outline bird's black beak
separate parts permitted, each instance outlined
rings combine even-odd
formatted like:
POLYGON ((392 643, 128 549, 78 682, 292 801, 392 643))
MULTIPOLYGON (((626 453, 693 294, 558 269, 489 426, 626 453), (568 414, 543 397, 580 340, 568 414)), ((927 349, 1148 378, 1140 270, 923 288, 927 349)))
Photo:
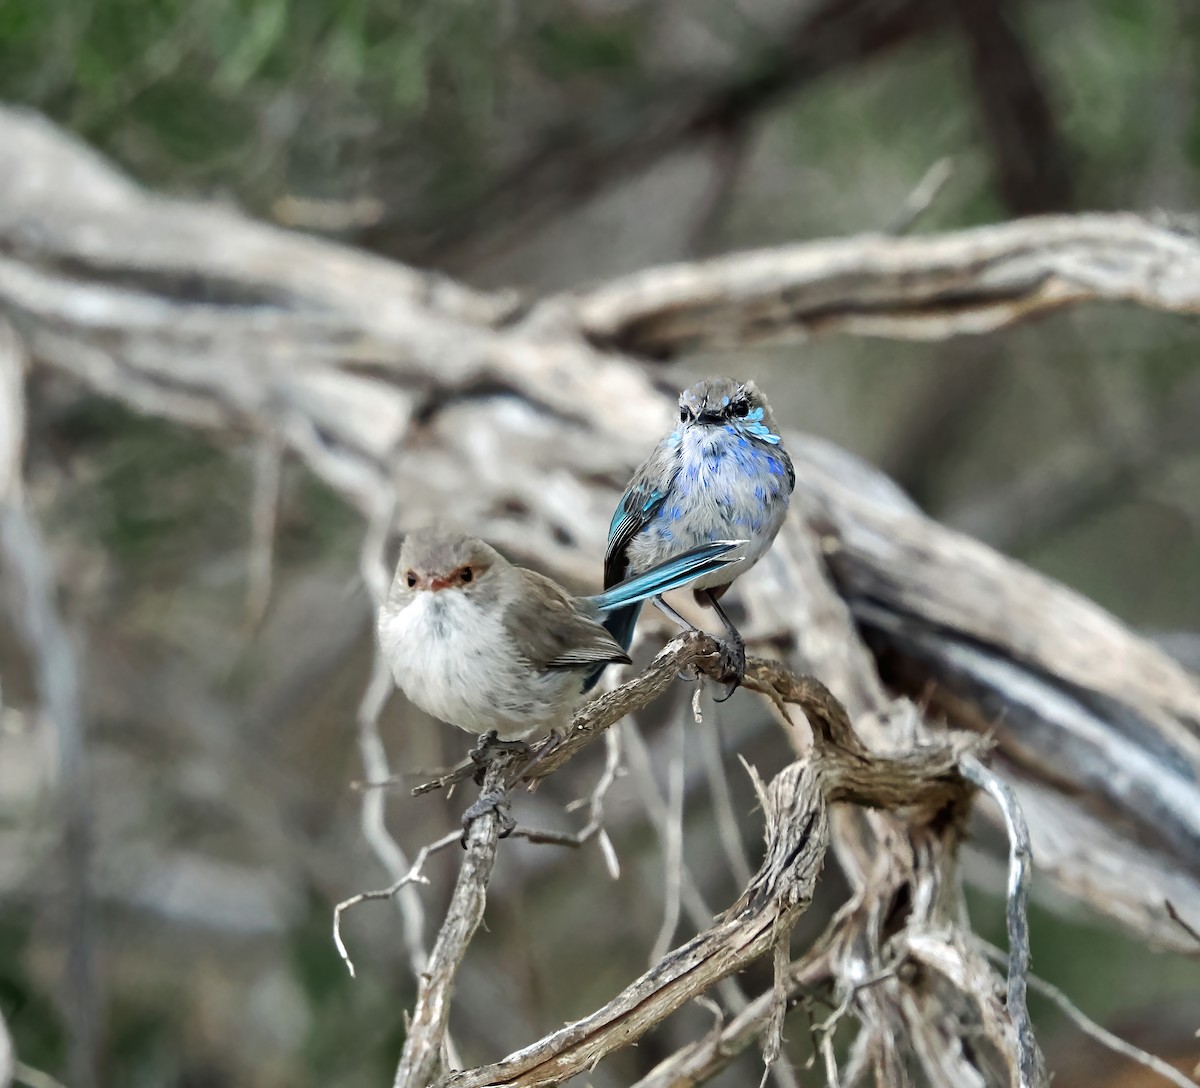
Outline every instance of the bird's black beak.
POLYGON ((712 424, 721 422, 723 417, 719 412, 704 410, 695 417, 697 423, 712 424))

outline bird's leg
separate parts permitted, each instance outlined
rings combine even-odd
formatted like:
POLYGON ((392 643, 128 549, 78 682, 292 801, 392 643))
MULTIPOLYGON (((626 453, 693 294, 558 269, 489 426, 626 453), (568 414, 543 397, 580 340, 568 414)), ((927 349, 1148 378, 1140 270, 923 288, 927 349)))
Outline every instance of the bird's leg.
POLYGON ((510 815, 507 791, 501 787, 483 793, 464 813, 462 819, 462 834, 460 840, 463 849, 467 848, 469 831, 475 819, 494 812, 499 823, 499 833, 498 837, 502 839, 508 837, 517 826, 517 821, 510 815))
MULTIPOLYGON (((552 728, 545 739, 531 759, 521 766, 516 776, 519 779, 526 776, 561 745, 563 738, 556 728, 552 728)), ((529 789, 533 789, 536 783, 531 783, 529 789)))
POLYGON ((529 752, 529 746, 524 740, 499 740, 497 729, 493 729, 481 735, 473 748, 469 751, 469 758, 476 765, 475 780, 477 784, 482 785, 483 774, 491 759, 500 752, 513 752, 524 754, 529 752))
POLYGON ((746 664, 744 640, 720 604, 718 596, 710 589, 701 591, 716 612, 726 630, 728 638, 722 645, 722 659, 723 671, 726 678, 732 676, 732 681, 726 680, 727 691, 715 702, 725 702, 743 681, 746 664))
MULTIPOLYGON (((461 844, 466 849, 471 825, 478 817, 495 812, 499 828, 499 838, 507 838, 518 824, 509 812, 508 789, 502 785, 482 791, 480 797, 463 813, 461 844)), ((497 729, 493 729, 480 736, 476 744, 469 753, 470 759, 476 766, 475 780, 478 785, 484 785, 489 767, 494 759, 502 754, 517 756, 529 755, 530 747, 524 740, 499 740, 497 729)))
POLYGON ((652 600, 655 605, 667 616, 685 630, 699 630, 695 626, 664 600, 662 596, 655 596, 652 600))
MULTIPOLYGON (((660 596, 655 596, 652 601, 661 611, 685 630, 698 631, 699 629, 679 613, 660 596)), ((678 672, 678 678, 686 682, 695 681, 698 677, 698 672, 692 665, 687 668, 678 672)))

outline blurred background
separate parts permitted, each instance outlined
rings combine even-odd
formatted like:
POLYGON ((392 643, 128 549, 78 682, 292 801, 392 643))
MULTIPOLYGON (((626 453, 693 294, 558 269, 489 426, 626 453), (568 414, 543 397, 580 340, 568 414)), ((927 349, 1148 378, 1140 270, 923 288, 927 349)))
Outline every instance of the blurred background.
MULTIPOLYGON (((230 203, 260 217, 483 285, 538 293, 651 265, 739 248, 889 228, 930 166, 948 159, 950 176, 915 229, 948 229, 1035 213, 1083 210, 1191 211, 1200 196, 1200 7, 1187 1, 1069 0, 1037 4, 998 0, 497 0, 0 0, 0 100, 43 110, 155 190, 230 203)), ((329 939, 336 901, 387 881, 360 836, 354 715, 371 663, 370 607, 357 575, 360 518, 296 463, 283 463, 270 595, 264 596, 248 548, 259 452, 131 413, 45 372, 33 373, 27 477, 84 663, 97 907, 97 983, 105 1083, 132 1088, 389 1084, 413 991, 395 908, 374 902, 348 915, 344 930, 360 976, 350 980, 329 939)), ((1194 321, 1128 309, 1094 307, 991 336, 933 346, 832 338, 794 349, 692 358, 659 373, 673 387, 711 371, 757 378, 786 426, 828 437, 888 471, 927 511, 1080 590, 1200 669, 1200 341, 1194 321)), ((633 771, 612 788, 607 812, 623 875, 613 884, 599 854, 508 843, 458 993, 454 1026, 468 1064, 493 1059, 604 1000, 646 965, 662 920, 661 848, 645 816, 649 791, 668 795, 667 755, 685 747, 686 858, 714 912, 737 895, 735 868, 717 848, 701 746, 680 732, 686 689, 644 721, 650 779, 633 771)), ((28 660, 6 614, 0 624, 0 1005, 25 1063, 65 1078, 65 889, 51 732, 37 720, 28 660)), ((1033 914, 1034 966, 1095 1017, 1190 1070, 1200 1059, 1200 967, 1141 947, 1052 901, 1033 914)), ((1036 997, 1035 1010, 1057 1085, 1133 1085, 1131 1067, 1103 1056, 1036 997)), ((407 771, 460 759, 469 738, 441 729, 394 697, 383 730, 392 765, 407 771)), ((749 698, 706 713, 706 729, 770 775, 788 755, 749 698)), ((464 797, 411 799, 402 788, 388 798, 392 831, 410 852, 455 825, 464 797)), ((570 828, 563 803, 589 791, 603 764, 597 750, 517 804, 522 823, 570 828)), ((627 1083, 709 1023, 703 1010, 687 1010, 644 1044, 595 1071, 594 1085, 627 1083)), ((432 858, 422 895, 433 931, 457 868, 456 851, 432 858)), ((731 770, 732 802, 752 860, 761 835, 747 780, 731 770)), ((984 881, 970 896, 977 928, 1003 944, 1002 902, 984 881)), ((817 934, 845 892, 832 865, 797 942, 817 934)), ((788 1042, 798 1062, 808 1050, 806 1026, 793 1018, 788 1042)), ((720 1083, 759 1076, 753 1057, 720 1083)))

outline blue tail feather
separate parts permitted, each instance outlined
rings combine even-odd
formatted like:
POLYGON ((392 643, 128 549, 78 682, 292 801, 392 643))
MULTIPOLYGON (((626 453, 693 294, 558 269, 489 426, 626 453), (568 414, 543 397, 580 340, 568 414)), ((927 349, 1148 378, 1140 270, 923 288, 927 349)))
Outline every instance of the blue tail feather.
MULTIPOLYGON (((681 587, 696 579, 718 571, 727 566, 740 562, 740 558, 727 559, 729 552, 742 545, 744 540, 711 542, 660 563, 589 599, 604 613, 602 624, 624 649, 629 648, 644 600, 681 587)), ((595 685, 606 666, 601 666, 587 678, 582 690, 589 691, 595 685)))
POLYGON ((681 587, 696 579, 713 573, 741 560, 727 558, 728 553, 746 542, 738 540, 710 542, 655 565, 642 573, 629 578, 590 599, 604 612, 614 612, 627 606, 681 587))

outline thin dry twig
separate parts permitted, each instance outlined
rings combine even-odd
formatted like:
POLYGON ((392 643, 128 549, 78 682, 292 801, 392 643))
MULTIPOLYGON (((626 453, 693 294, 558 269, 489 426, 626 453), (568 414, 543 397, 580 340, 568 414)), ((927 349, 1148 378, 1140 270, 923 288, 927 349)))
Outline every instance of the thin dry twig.
MULTIPOLYGON (((386 826, 386 792, 381 790, 365 790, 362 794, 360 823, 363 836, 376 858, 397 886, 395 900, 402 919, 405 946, 411 970, 416 977, 424 971, 427 957, 424 940, 424 907, 420 897, 403 878, 412 867, 404 852, 386 826)), ((379 717, 393 687, 392 676, 378 649, 374 657, 371 674, 358 708, 358 743, 365 777, 369 782, 387 779, 390 774, 387 757, 378 729, 379 717)))
POLYGON ((871 1051, 873 1038, 871 1032, 863 1029, 855 1038, 851 1046, 845 1069, 838 1088, 854 1088, 866 1077, 871 1065, 871 1051))
MULTIPOLYGON (((678 715, 673 727, 674 742, 668 763, 668 787, 662 822, 654 822, 660 836, 664 877, 663 886, 663 914, 659 930, 651 949, 649 960, 651 965, 661 959, 669 949, 680 919, 684 878, 683 837, 685 781, 686 777, 686 725, 678 715)), ((630 721, 629 729, 635 728, 630 721)))
POLYGON ((366 901, 392 898, 400 889, 412 883, 429 883, 423 872, 425 863, 431 855, 459 841, 462 832, 454 831, 422 847, 408 871, 387 888, 358 893, 338 903, 334 908, 332 930, 334 943, 351 977, 355 977, 356 972, 341 935, 341 915, 348 909, 366 901))
POLYGON ((70 1028, 69 1063, 73 1082, 80 1088, 97 1083, 101 1013, 95 973, 96 925, 91 878, 93 816, 89 788, 90 774, 82 710, 79 673, 71 640, 57 609, 55 577, 38 524, 24 503, 19 479, 24 437, 23 384, 24 363, 22 346, 6 321, 0 316, 0 420, 7 423, 0 442, 0 549, 13 576, 15 620, 33 659, 34 680, 40 706, 56 733, 64 827, 63 850, 67 895, 66 976, 64 988, 70 1028))
MULTIPOLYGON (((1035 974, 1029 974, 1028 983, 1034 990, 1051 1000, 1086 1034, 1108 1049, 1141 1065, 1181 1088, 1196 1088, 1197 1082, 1162 1059, 1122 1039, 1095 1022, 1076 1006, 1062 990, 1035 974)), ((981 939, 977 942, 991 960, 1001 964, 1007 963, 1009 958, 1004 951, 981 939)))
MULTIPOLYGON (((713 1078, 766 1031, 772 1022, 778 1002, 775 986, 759 996, 727 1023, 719 1021, 713 1030, 700 1039, 681 1048, 666 1058, 635 1084, 632 1088, 692 1088, 713 1078)), ((830 976, 830 962, 819 944, 812 952, 788 965, 784 984, 789 1001, 826 984, 830 976)))
POLYGON ((1007 982, 1007 1009, 1017 1033, 1021 1073, 1027 1083, 1034 1084, 1044 1081, 1045 1071, 1040 1049, 1037 1044, 1027 1006, 1026 991, 1031 955, 1027 916, 1029 886, 1032 869, 1032 852, 1028 829, 1018 801, 1011 788, 973 756, 967 755, 962 759, 959 766, 963 775, 989 795, 1002 812, 1009 839, 1009 870, 1006 900, 1006 924, 1009 943, 1007 982))
POLYGON ((283 452, 277 441, 270 438, 262 438, 255 445, 253 457, 253 492, 251 502, 251 534, 247 567, 247 585, 245 597, 245 620, 248 629, 255 629, 262 623, 270 598, 273 581, 274 544, 282 478, 283 452))
MULTIPOLYGON (((732 793, 727 773, 722 744, 719 713, 714 705, 711 709, 712 721, 709 727, 698 729, 698 743, 712 801, 718 836, 731 871, 738 885, 743 886, 748 883, 753 871, 734 809, 732 793)), ((697 707, 702 693, 698 687, 695 695, 697 707)))
MULTIPOLYGON (((401 1056, 394 1079, 394 1088, 426 1088, 436 1075, 441 1064, 447 1030, 453 984, 469 943, 483 916, 487 888, 496 856, 500 830, 500 818, 495 810, 476 817, 467 830, 465 855, 448 909, 424 972, 418 977, 418 992, 401 1056)), ((485 770, 482 792, 489 795, 503 788, 515 757, 513 753, 496 754, 485 770)))
POLYGON ((788 980, 790 933, 777 941, 773 950, 771 1002, 771 1008, 763 1035, 762 1055, 764 1068, 760 1083, 760 1088, 764 1086, 768 1077, 777 1064, 787 1065, 783 1052, 783 1032, 788 1003, 788 980))
MULTIPOLYGON (((455 830, 422 847, 418 852, 409 870, 389 887, 357 893, 336 904, 333 914, 332 933, 334 944, 351 977, 356 977, 356 970, 341 934, 341 916, 349 909, 367 901, 391 899, 403 888, 412 883, 429 884, 428 878, 424 874, 424 867, 429 857, 461 840, 461 830, 455 830)), ((581 835, 523 828, 514 828, 507 837, 523 839, 535 844, 556 845, 578 848, 584 840, 581 835)))
MULTIPOLYGON (((653 770, 650 753, 634 720, 630 717, 624 721, 622 731, 629 754, 629 769, 635 787, 657 836, 663 845, 664 858, 670 852, 668 841, 675 832, 671 828, 672 815, 668 803, 663 797, 653 770)), ((693 925, 701 931, 710 925, 714 913, 709 906, 690 868, 680 856, 678 864, 664 875, 664 923, 672 923, 672 935, 677 925, 679 906, 683 905, 693 925)), ((718 983, 719 992, 733 1012, 738 1013, 749 1001, 736 979, 726 978, 718 983)), ((651 956, 650 962, 655 963, 667 953, 665 947, 659 957, 651 956)), ((682 835, 682 825, 677 823, 678 833, 682 835)))
POLYGON ((1198 946, 1200 946, 1200 930, 1185 920, 1171 901, 1167 900, 1164 904, 1168 916, 1175 922, 1191 937, 1195 940, 1198 946))
POLYGON ((886 228, 886 233, 896 235, 907 234, 921 217, 926 213, 954 175, 954 160, 949 157, 943 157, 932 164, 907 197, 898 215, 886 228))

